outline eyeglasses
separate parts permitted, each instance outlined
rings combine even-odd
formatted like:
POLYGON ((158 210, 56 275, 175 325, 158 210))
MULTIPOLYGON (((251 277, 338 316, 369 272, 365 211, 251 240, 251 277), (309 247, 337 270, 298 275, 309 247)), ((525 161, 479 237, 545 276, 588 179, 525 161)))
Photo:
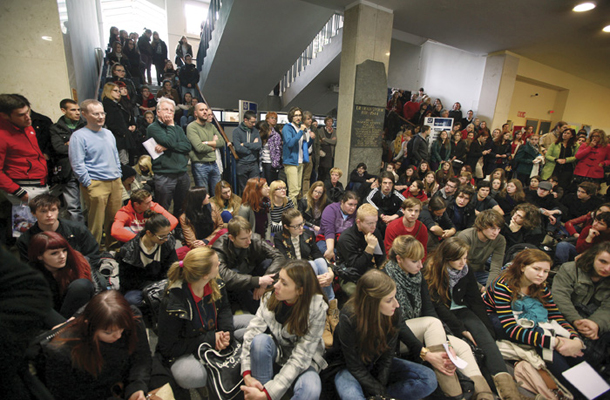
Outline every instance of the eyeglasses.
POLYGON ((300 223, 302 224, 293 225, 289 225, 290 228, 296 229, 300 229, 304 227, 304 223, 300 223))
POLYGON ((97 117, 104 117, 108 114, 105 112, 101 112, 99 113, 91 113, 92 116, 97 117))
POLYGON ((172 232, 168 233, 167 235, 163 236, 159 236, 155 234, 154 235, 158 240, 163 241, 168 240, 171 235, 172 237, 172 232))

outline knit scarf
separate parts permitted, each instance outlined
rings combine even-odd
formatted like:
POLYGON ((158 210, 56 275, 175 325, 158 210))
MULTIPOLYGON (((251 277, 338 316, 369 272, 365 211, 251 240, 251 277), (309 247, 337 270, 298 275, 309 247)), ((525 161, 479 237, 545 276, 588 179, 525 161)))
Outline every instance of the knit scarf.
POLYGON ((422 302, 421 295, 421 290, 422 276, 421 271, 414 275, 406 273, 395 261, 389 261, 385 266, 386 273, 396 282, 396 297, 400 306, 403 319, 406 320, 419 317, 421 313, 422 302))
POLYGON ((454 286, 458 283, 458 281, 467 275, 468 271, 468 265, 465 265, 461 270, 457 270, 452 268, 447 268, 449 277, 449 293, 452 293, 453 291, 454 286))

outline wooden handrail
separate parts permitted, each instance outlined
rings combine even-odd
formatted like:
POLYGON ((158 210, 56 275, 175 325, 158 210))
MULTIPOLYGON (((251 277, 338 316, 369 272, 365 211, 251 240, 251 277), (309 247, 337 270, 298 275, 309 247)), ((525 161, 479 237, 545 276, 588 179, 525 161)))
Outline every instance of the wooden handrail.
MULTIPOLYGON (((212 112, 213 122, 214 124, 220 133, 227 144, 228 147, 236 160, 240 159, 239 158, 234 148, 233 144, 229 141, 227 136, 213 113, 212 112)), ((212 111, 210 106, 209 104, 203 95, 198 85, 196 86, 199 93, 200 97, 210 110, 210 112, 212 111)))

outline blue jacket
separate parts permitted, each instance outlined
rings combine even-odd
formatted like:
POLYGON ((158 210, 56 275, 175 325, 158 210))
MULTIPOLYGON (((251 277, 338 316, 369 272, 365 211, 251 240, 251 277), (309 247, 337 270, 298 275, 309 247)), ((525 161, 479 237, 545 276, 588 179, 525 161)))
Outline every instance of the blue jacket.
MULTIPOLYGON (((283 148, 283 161, 284 165, 298 166, 299 142, 304 133, 301 129, 297 132, 292 124, 285 124, 282 130, 282 134, 284 143, 283 148)), ((303 163, 309 162, 308 149, 308 143, 304 141, 303 144, 303 163)))
POLYGON ((259 131, 254 127, 250 132, 250 137, 248 141, 248 130, 242 122, 233 132, 233 143, 235 150, 239 157, 238 163, 251 163, 258 162, 259 158, 259 153, 261 149, 261 141, 259 131), (259 140, 255 143, 253 142, 257 139, 259 140))

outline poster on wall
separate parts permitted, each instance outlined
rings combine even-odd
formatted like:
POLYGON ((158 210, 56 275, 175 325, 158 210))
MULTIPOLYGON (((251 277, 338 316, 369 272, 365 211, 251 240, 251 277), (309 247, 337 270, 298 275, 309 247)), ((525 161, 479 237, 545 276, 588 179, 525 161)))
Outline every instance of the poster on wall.
POLYGON ((439 133, 446 130, 450 132, 452 128, 453 124, 453 118, 441 118, 427 117, 425 120, 425 125, 431 126, 431 132, 428 139, 429 147, 431 147, 433 143, 437 138, 439 133))
POLYGON ((239 116, 240 118, 238 122, 239 122, 243 121, 243 117, 245 112, 248 111, 252 111, 258 114, 258 105, 257 103, 243 100, 239 100, 239 116))

